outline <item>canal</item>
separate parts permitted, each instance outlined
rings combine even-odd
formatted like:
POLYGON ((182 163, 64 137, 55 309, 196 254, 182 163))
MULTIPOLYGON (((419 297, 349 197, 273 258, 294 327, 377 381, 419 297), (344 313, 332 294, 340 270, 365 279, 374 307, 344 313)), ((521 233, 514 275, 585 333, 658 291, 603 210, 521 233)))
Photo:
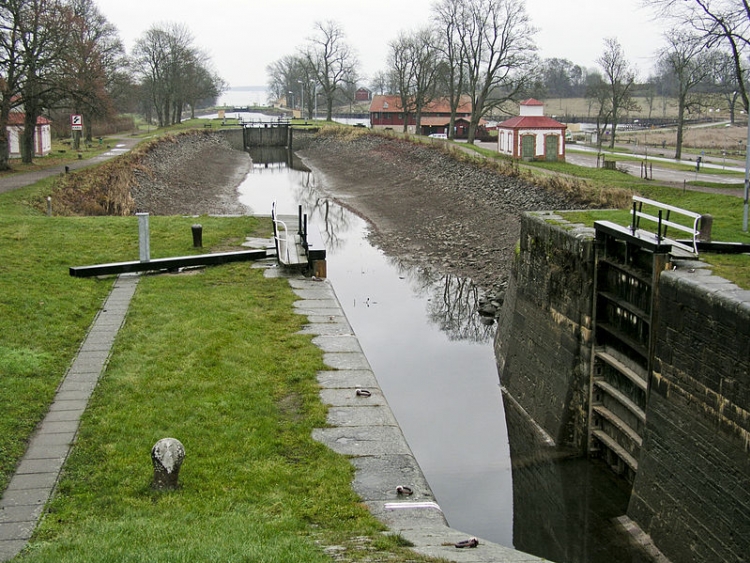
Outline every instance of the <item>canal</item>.
POLYGON ((562 457, 535 443, 527 421, 509 405, 507 417, 493 353, 494 327, 482 323, 476 309, 480 292, 470 281, 428 270, 411 268, 367 243, 367 225, 362 219, 332 201, 314 175, 295 160, 293 169, 286 165, 293 160, 283 151, 278 156, 266 150, 250 154, 255 164, 239 189, 239 199, 253 214, 268 215, 275 200, 280 214, 296 214, 298 204, 308 214, 309 222, 320 230, 327 248, 328 275, 391 408, 450 525, 471 535, 564 563, 629 563, 646 561, 613 524, 612 519, 625 513, 628 491, 607 472, 585 460, 562 457))

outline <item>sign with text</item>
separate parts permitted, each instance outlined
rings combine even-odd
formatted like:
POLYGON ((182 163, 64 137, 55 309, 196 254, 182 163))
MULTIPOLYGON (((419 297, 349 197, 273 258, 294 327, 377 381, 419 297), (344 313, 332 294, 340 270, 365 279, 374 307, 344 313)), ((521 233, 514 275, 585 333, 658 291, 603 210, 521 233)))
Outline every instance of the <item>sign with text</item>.
POLYGON ((71 129, 74 130, 82 130, 83 128, 82 115, 73 114, 72 116, 71 114, 71 129))

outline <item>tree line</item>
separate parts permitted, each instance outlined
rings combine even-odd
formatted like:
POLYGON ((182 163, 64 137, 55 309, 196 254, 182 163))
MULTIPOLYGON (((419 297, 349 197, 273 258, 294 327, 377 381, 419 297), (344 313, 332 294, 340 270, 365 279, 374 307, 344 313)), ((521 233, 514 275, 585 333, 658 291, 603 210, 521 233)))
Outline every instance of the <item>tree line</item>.
POLYGON ((138 39, 131 55, 127 55, 116 29, 99 11, 94 0, 3 0, 0 4, 0 132, 0 171, 9 169, 10 146, 5 132, 14 112, 23 112, 23 126, 20 140, 22 160, 31 163, 34 155, 34 134, 38 117, 55 112, 63 117, 71 114, 82 115, 83 131, 74 131, 73 142, 76 149, 83 138, 87 143, 92 141, 92 127, 95 122, 111 119, 121 111, 138 112, 164 126, 179 122, 183 113, 188 107, 193 111, 202 103, 211 105, 226 86, 212 68, 210 58, 195 45, 193 37, 187 29, 177 24, 154 25, 138 39))
MULTIPOLYGON (((428 25, 414 31, 402 32, 390 43, 386 68, 368 79, 371 92, 398 96, 405 125, 412 116, 419 132, 422 112, 435 99, 447 100, 452 110, 448 133, 452 137, 456 113, 462 100, 470 99, 472 109, 468 139, 473 142, 479 123, 486 115, 512 115, 523 97, 585 97, 596 121, 600 142, 609 131, 609 145, 614 146, 617 126, 628 112, 641 109, 636 102, 636 92, 646 101, 649 117, 657 110, 657 98, 677 100, 678 140, 676 158, 680 158, 683 126, 687 117, 715 104, 716 95, 724 99, 733 123, 738 106, 748 112, 747 51, 750 41, 750 5, 747 0, 644 0, 669 25, 664 37, 664 47, 654 56, 657 61, 653 74, 641 80, 616 37, 606 39, 595 68, 586 68, 562 58, 539 59, 534 39, 536 31, 521 0, 437 0, 432 7, 428 25)), ((344 30, 334 21, 316 23, 311 37, 293 53, 267 66, 270 95, 280 98, 300 93, 296 103, 310 118, 319 99, 326 108, 326 119, 331 119, 334 104, 351 103, 358 85, 367 83, 360 74, 356 53, 347 45, 344 30)))

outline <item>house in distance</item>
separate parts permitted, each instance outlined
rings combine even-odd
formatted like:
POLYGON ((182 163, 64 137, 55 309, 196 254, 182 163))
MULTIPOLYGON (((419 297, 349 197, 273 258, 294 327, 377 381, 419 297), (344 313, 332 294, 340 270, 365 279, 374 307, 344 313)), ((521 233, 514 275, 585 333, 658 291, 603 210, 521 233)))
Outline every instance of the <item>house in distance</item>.
MULTIPOLYGON (((408 119, 407 132, 420 135, 447 134, 450 121, 450 105, 447 99, 437 99, 430 102, 423 108, 421 116, 420 130, 416 131, 416 119, 413 112, 409 112, 407 117, 403 111, 401 97, 397 95, 374 95, 370 107, 370 120, 372 129, 390 129, 398 131, 403 130, 404 122, 408 119)), ((454 138, 466 138, 470 121, 472 104, 470 98, 464 97, 457 109, 455 123, 454 138)), ((481 119, 480 129, 487 124, 481 119)))
POLYGON ((502 122, 497 126, 498 136, 498 152, 516 159, 528 160, 565 161, 565 137, 566 125, 544 115, 544 104, 534 99, 529 99, 520 103, 520 115, 502 122))

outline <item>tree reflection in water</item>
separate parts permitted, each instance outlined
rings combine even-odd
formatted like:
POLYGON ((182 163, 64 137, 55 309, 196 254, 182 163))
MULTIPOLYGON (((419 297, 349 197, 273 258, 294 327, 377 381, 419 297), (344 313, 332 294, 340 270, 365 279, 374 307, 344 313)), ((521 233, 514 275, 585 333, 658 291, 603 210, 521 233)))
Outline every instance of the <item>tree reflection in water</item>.
POLYGON ((396 268, 402 278, 408 280, 415 294, 425 298, 428 304, 427 312, 430 322, 435 325, 453 341, 468 341, 482 343, 487 343, 493 340, 495 332, 494 326, 485 324, 478 312, 482 290, 469 279, 459 277, 453 274, 440 272, 426 267, 417 267, 400 257, 387 257, 388 262, 396 268))

